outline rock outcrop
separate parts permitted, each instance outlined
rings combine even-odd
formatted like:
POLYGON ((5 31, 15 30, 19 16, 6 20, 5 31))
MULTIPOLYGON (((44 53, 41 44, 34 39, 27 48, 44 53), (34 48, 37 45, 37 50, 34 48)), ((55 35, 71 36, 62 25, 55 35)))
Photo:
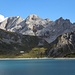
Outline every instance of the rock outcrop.
POLYGON ((50 47, 47 51, 47 55, 50 57, 65 57, 69 54, 71 54, 75 53, 75 32, 68 32, 70 33, 66 33, 62 35, 61 34, 58 38, 57 36, 57 39, 50 44, 50 47))

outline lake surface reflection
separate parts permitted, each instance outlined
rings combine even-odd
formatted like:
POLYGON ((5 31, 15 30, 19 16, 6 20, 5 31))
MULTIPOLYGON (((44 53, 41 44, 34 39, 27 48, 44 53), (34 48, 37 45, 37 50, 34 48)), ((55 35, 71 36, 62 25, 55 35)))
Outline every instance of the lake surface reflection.
POLYGON ((23 60, 0 60, 0 75, 75 75, 75 60, 65 59, 64 60, 58 59, 27 59, 23 60))

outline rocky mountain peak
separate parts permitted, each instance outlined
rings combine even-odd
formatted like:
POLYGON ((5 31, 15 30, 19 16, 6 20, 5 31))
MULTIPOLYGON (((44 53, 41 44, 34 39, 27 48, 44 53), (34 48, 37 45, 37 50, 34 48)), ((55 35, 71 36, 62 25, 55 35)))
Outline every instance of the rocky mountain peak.
POLYGON ((64 22, 64 19, 61 17, 55 21, 57 25, 58 25, 63 22, 64 22))
POLYGON ((29 15, 26 19, 30 21, 31 20, 35 20, 39 18, 37 15, 33 14, 31 15, 29 15))
POLYGON ((61 17, 57 20, 62 20, 60 21, 64 20, 63 17, 61 17))

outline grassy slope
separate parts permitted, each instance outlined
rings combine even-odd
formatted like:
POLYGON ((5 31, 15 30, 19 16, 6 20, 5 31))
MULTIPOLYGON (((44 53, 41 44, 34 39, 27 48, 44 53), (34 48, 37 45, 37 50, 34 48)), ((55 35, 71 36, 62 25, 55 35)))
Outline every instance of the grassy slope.
POLYGON ((8 39, 9 39, 7 36, 8 34, 10 36, 10 40, 14 35, 14 37, 15 39, 13 40, 18 41, 19 38, 17 37, 20 37, 22 43, 21 44, 17 43, 13 43, 11 42, 10 44, 3 42, 0 43, 0 58, 3 58, 1 57, 6 58, 11 58, 14 57, 12 58, 19 57, 17 58, 25 57, 23 58, 27 57, 25 58, 29 57, 27 58, 31 57, 29 58, 34 57, 44 57, 45 55, 45 50, 47 49, 46 46, 47 45, 45 42, 44 46, 40 47, 39 48, 38 44, 41 39, 37 38, 39 37, 33 36, 25 36, 21 35, 21 37, 19 34, 6 31, 2 30, 0 30, 0 42, 3 38, 8 39), (24 51, 23 55, 21 52, 20 54, 20 51, 24 51))

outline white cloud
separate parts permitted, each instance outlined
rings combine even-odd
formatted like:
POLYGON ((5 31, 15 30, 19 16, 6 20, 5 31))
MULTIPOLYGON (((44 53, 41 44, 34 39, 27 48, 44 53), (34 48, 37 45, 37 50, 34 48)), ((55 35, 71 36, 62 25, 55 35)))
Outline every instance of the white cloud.
POLYGON ((0 13, 0 22, 4 21, 6 18, 2 15, 0 13))

